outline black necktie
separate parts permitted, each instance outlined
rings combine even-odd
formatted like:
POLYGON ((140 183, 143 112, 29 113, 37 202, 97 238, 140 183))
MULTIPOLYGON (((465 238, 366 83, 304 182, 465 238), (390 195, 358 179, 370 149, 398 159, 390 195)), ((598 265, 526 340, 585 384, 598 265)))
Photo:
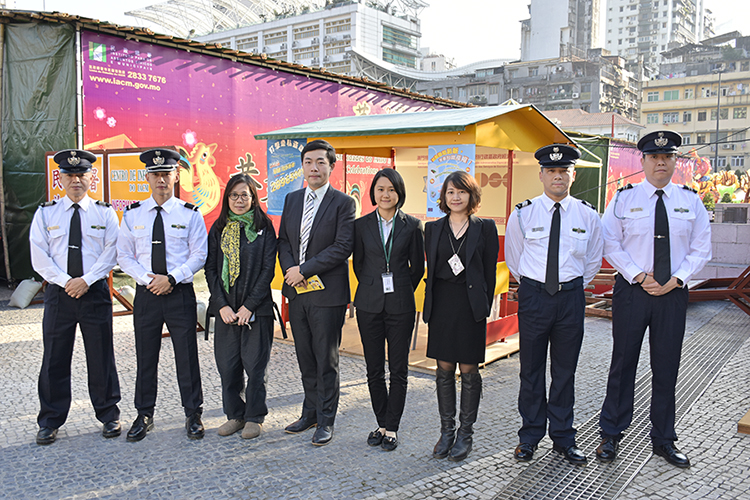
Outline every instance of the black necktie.
POLYGON ((560 227, 560 203, 554 203, 555 210, 553 214, 550 233, 547 260, 547 264, 545 284, 546 291, 551 295, 556 294, 559 288, 559 278, 558 274, 559 262, 559 249, 560 227))
POLYGON ((82 242, 81 221, 79 210, 80 206, 75 202, 72 206, 74 210, 70 223, 68 247, 68 260, 67 264, 68 274, 74 278, 83 276, 82 242))
POLYGON ((671 265, 669 235, 669 225, 667 213, 663 198, 664 191, 660 189, 655 191, 658 196, 655 211, 654 240, 654 279, 661 285, 666 284, 671 277, 671 265))
POLYGON ((161 215, 162 207, 160 206, 156 206, 157 214, 153 224, 152 241, 151 268, 154 274, 164 275, 168 275, 167 267, 165 243, 165 237, 163 220, 161 215))

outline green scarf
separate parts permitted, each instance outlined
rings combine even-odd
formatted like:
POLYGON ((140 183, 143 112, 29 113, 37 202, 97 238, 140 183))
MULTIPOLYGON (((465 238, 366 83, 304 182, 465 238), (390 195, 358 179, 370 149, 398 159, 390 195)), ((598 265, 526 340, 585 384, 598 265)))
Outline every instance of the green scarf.
POLYGON ((221 237, 220 247, 224 255, 221 277, 224 289, 228 294, 230 286, 234 286, 236 280, 240 273, 240 227, 244 224, 245 235, 251 244, 257 237, 257 233, 254 228, 254 210, 252 209, 243 215, 234 214, 230 209, 228 216, 228 220, 226 225, 222 232, 221 237))

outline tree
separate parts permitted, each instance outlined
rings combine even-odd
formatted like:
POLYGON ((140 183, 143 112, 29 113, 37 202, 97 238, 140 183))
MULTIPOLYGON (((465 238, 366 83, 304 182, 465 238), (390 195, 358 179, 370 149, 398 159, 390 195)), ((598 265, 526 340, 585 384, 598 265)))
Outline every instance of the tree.
POLYGON ((713 195, 710 193, 706 193, 704 196, 702 201, 707 210, 712 211, 710 210, 714 210, 715 206, 713 195))
POLYGON ((730 193, 726 192, 722 197, 720 203, 732 203, 732 197, 730 193))

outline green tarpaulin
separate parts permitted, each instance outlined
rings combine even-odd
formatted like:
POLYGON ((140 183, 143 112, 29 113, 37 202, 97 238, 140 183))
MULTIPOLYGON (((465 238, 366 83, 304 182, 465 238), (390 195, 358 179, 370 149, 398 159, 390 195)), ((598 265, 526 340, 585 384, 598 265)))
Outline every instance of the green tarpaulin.
MULTIPOLYGON (((68 25, 29 24, 6 24, 3 68, 2 119, 3 174, 8 252, 10 259, 11 278, 16 280, 32 277, 28 237, 29 227, 36 208, 46 195, 45 152, 75 147, 76 108, 75 29, 68 25)), ((4 266, 0 266, 4 275, 4 266)))

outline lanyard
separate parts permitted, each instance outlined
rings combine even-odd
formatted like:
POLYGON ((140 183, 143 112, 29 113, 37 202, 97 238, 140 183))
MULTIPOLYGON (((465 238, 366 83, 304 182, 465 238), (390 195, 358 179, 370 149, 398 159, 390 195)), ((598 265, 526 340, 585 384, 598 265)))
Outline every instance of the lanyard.
POLYGON ((389 264, 392 250, 393 240, 393 236, 395 221, 395 213, 392 219, 392 224, 388 248, 386 248, 386 243, 382 226, 383 220, 376 208, 376 213, 378 220, 378 226, 385 257, 387 270, 385 271, 390 273, 389 264))
MULTIPOLYGON (((458 237, 457 239, 453 234, 452 229, 450 226, 450 219, 448 222, 449 242, 454 255, 457 255, 465 241, 466 241, 466 238, 463 238, 459 246, 458 250, 456 250, 453 244, 453 237, 458 241, 458 237)), ((467 219, 463 226, 457 231, 460 233, 468 223, 470 221, 467 219)))

